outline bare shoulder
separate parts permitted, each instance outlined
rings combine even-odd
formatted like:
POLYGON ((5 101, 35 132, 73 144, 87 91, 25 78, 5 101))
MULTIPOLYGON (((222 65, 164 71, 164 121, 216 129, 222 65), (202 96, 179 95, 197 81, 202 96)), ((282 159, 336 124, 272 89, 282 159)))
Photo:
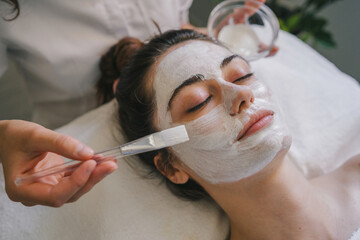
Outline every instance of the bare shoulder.
POLYGON ((347 187, 354 188, 352 187, 359 186, 360 188, 360 154, 357 154, 346 161, 345 163, 335 170, 331 172, 318 177, 311 180, 311 181, 317 185, 323 185, 321 186, 327 185, 331 185, 340 187, 341 186, 346 188, 347 187))
POLYGON ((360 154, 358 154, 352 157, 343 164, 343 165, 338 169, 346 172, 354 172, 358 171, 358 172, 360 176, 360 154))
POLYGON ((341 186, 340 190, 336 196, 339 201, 340 205, 343 205, 341 212, 346 217, 348 225, 355 229, 359 227, 360 223, 359 214, 360 216, 360 158, 360 154, 359 154, 352 157, 337 170, 335 172, 335 177, 338 181, 341 186))
POLYGON ((348 160, 342 166, 331 172, 318 177, 311 180, 312 185, 325 194, 323 195, 328 197, 329 202, 332 203, 334 214, 339 215, 338 225, 342 225, 342 228, 349 232, 352 231, 360 226, 360 187, 360 154, 359 154, 352 157, 348 160))
POLYGON ((353 156, 340 167, 332 173, 331 173, 341 185, 342 184, 349 192, 351 189, 351 192, 355 190, 354 194, 355 193, 356 193, 358 197, 360 193, 359 188, 360 190, 360 154, 356 154, 358 155, 353 156))

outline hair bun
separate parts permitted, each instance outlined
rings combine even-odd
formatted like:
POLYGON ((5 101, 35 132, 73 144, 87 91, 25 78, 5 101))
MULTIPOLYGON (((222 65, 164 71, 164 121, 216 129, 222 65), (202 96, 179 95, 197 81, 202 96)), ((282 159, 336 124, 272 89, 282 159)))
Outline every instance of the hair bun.
POLYGON ((123 38, 117 43, 110 48, 102 57, 100 61, 100 66, 101 76, 97 83, 97 97, 99 104, 103 104, 109 101, 114 98, 113 87, 114 82, 120 77, 122 71, 129 61, 134 54, 145 45, 139 39, 130 37, 123 38))

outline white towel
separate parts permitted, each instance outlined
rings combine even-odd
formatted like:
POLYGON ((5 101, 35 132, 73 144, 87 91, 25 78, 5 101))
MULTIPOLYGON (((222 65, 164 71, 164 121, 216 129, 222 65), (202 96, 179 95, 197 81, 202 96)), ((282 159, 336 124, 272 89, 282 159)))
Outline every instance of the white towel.
POLYGON ((360 240, 360 228, 355 231, 354 232, 349 240, 360 240))

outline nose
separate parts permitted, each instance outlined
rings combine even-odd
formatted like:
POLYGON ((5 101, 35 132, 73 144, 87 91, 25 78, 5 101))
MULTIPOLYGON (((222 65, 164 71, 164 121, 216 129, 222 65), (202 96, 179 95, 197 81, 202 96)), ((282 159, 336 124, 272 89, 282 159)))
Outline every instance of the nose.
POLYGON ((233 85, 235 84, 227 85, 227 84, 221 87, 223 87, 224 98, 224 102, 227 109, 231 116, 233 116, 239 114, 239 113, 247 108, 249 108, 254 101, 254 96, 252 91, 249 86, 243 85, 233 85))

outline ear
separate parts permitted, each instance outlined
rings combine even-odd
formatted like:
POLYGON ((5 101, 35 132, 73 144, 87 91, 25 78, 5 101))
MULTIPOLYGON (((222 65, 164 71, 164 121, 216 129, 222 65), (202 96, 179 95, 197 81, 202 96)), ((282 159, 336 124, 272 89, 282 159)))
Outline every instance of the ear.
POLYGON ((117 85, 120 79, 116 79, 113 84, 113 92, 115 95, 117 85))
POLYGON ((154 163, 158 170, 166 177, 172 182, 176 184, 182 184, 186 183, 189 179, 190 177, 183 169, 180 164, 176 163, 172 164, 172 169, 166 172, 163 166, 165 165, 161 164, 161 155, 159 152, 154 158, 154 163))

